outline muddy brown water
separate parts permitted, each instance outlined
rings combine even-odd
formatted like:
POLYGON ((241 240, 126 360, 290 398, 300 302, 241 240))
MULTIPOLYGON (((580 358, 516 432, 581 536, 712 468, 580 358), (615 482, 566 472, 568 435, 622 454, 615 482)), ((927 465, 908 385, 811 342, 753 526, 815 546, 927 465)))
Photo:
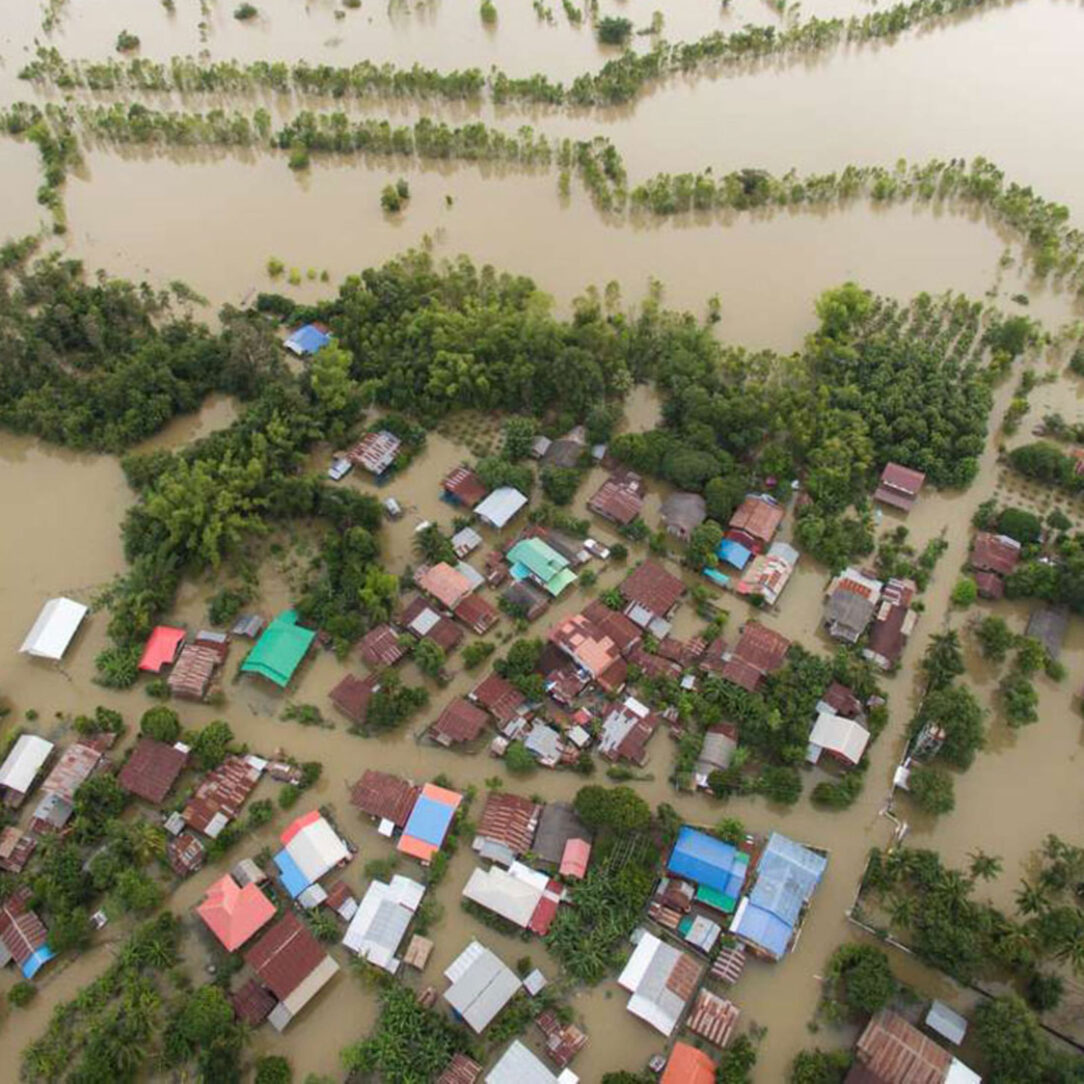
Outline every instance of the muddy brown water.
MULTIPOLYGON (((815 294, 847 277, 899 298, 924 289, 1032 294, 1031 312, 1053 324, 1075 314, 1064 298, 1035 288, 1017 266, 996 272, 1007 240, 975 217, 902 207, 658 222, 607 222, 578 191, 562 204, 553 176, 466 166, 444 169, 361 162, 321 162, 299 179, 271 154, 122 155, 95 149, 67 186, 68 251, 110 271, 163 283, 182 277, 216 305, 268 288, 266 258, 340 277, 419 243, 532 275, 562 308, 587 285, 618 281, 626 302, 642 296, 652 276, 665 284, 667 303, 700 311, 713 293, 723 302, 722 334, 732 341, 791 350, 810 328, 815 294), (378 210, 379 188, 399 174, 409 177, 414 195, 408 213, 392 222, 378 210)), ((1077 3, 1028 0, 893 43, 700 79, 674 80, 627 108, 572 115, 482 108, 476 114, 510 127, 527 120, 556 135, 608 134, 620 147, 633 178, 658 171, 752 165, 832 170, 850 163, 983 153, 1080 216, 1084 155, 1068 133, 1084 104, 1077 45, 1082 14, 1077 3)), ((55 33, 42 36, 37 5, 26 3, 0 18, 0 89, 6 99, 34 96, 14 75, 39 38, 74 56, 107 57, 121 27, 139 34, 147 57, 207 50, 214 57, 307 59, 341 64, 364 58, 447 67, 498 63, 513 74, 541 69, 565 79, 610 55, 553 4, 555 25, 540 24, 527 1, 502 3, 496 32, 480 27, 475 4, 369 4, 337 21, 330 1, 264 0, 256 26, 237 25, 229 4, 212 6, 206 35, 196 0, 178 0, 176 17, 144 0, 69 0, 55 33)), ((868 851, 892 836, 882 810, 916 696, 915 663, 947 610, 949 592, 966 555, 971 511, 992 493, 1043 502, 998 469, 991 441, 978 480, 966 494, 925 494, 907 522, 919 547, 947 526, 949 541, 900 672, 890 680, 891 723, 874 748, 863 797, 844 814, 774 808, 757 799, 728 803, 674 794, 666 781, 673 752, 664 733, 653 739, 649 781, 634 784, 650 803, 670 802, 691 822, 739 815, 753 831, 780 830, 831 851, 830 866, 794 954, 775 967, 752 963, 734 993, 746 1025, 766 1025, 756 1080, 778 1082, 798 1048, 849 1042, 845 1029, 809 1030, 825 958, 853 930, 844 920, 868 851)), ((105 614, 88 620, 62 667, 25 659, 16 650, 42 602, 59 592, 88 600, 124 567, 117 525, 132 498, 115 459, 69 453, 0 433, 0 506, 9 512, 0 539, 0 685, 19 723, 32 708, 41 733, 63 733, 62 716, 102 703, 120 709, 132 726, 149 702, 140 690, 111 694, 92 684, 93 658, 105 641, 105 614)), ((1003 857, 1005 872, 984 891, 1004 907, 1047 831, 1079 841, 1081 720, 1071 694, 1084 654, 1080 623, 1073 620, 1064 656, 1071 676, 1061 686, 1039 678, 1042 722, 1016 734, 992 717, 990 747, 957 782, 957 810, 933 824, 899 801, 912 840, 960 863, 977 847, 1003 857)), ((417 743, 411 730, 372 741, 279 720, 288 699, 317 704, 333 719, 325 696, 347 667, 326 652, 309 658, 286 698, 234 675, 244 651, 237 644, 228 665, 224 707, 181 706, 186 725, 226 717, 238 737, 264 753, 277 748, 325 764, 325 776, 296 811, 328 803, 361 853, 345 877, 360 892, 363 862, 391 853, 388 844, 349 810, 344 785, 372 765, 422 780, 444 771, 461 787, 505 772, 487 755, 466 757, 417 743)), ((288 1054, 298 1072, 338 1074, 338 1050, 367 1032, 376 1011, 373 994, 346 971, 284 1036, 258 1032, 253 1050, 288 1054)), ((610 980, 573 999, 591 1040, 572 1068, 587 1082, 618 1066, 638 1070, 664 1040, 624 1011, 627 996, 610 980)), ((470 452, 447 435, 434 434, 409 473, 378 493, 401 498, 408 514, 383 532, 389 568, 410 564, 412 528, 423 518, 450 524, 451 510, 437 498, 439 477, 470 452)), ((92 951, 43 971, 38 1000, 0 1024, 0 1051, 10 1065, 59 1003, 103 970, 125 928, 109 926, 92 951)), ((551 976, 557 971, 540 944, 500 937, 467 917, 457 900, 473 861, 463 848, 437 893, 446 913, 433 932, 438 947, 421 981, 441 986, 440 971, 473 935, 513 962, 526 953, 551 976)), ((620 8, 642 26, 659 7, 671 40, 779 17, 761 0, 739 0, 728 7, 630 0, 620 8)), ((0 140, 6 200, 0 201, 0 232, 6 237, 38 228, 38 167, 32 147, 0 140)), ((829 650, 818 626, 826 573, 805 559, 769 621, 811 649, 829 650)), ((217 398, 191 418, 179 419, 146 446, 179 446, 233 420, 235 405, 217 398)), ((261 607, 270 613, 287 605, 306 556, 270 557, 261 570, 261 607)), ((1063 380, 1035 390, 1024 432, 1048 409, 1076 419, 1081 385, 1063 380)), ((541 771, 508 787, 552 799, 572 797, 580 779, 541 771)), ((968 1003, 948 981, 902 956, 894 963, 923 993, 968 1003)), ((214 584, 185 583, 172 618, 199 627, 214 584)), ((205 870, 177 889, 170 906, 187 917, 218 870, 205 870)), ((637 388, 627 406, 630 429, 650 427, 659 407, 650 392, 637 388)), ((969 677, 989 703, 999 676, 969 649, 969 677)), ((816 0, 803 13, 836 14, 869 9, 848 0, 816 0)), ((286 823, 282 812, 235 853, 253 853, 286 823)), ((467 690, 479 676, 458 672, 434 703, 467 690)), ((206 957, 193 922, 188 962, 197 975, 206 957)), ((584 604, 578 590, 552 609, 542 626, 584 604)), ((994 608, 1022 629, 1028 607, 1001 603, 994 608)), ((326 296, 333 287, 306 281, 296 297, 326 296)), ((687 605, 677 618, 680 635, 699 625, 687 605)), ((729 598, 732 628, 746 617, 745 604, 729 598)), ((602 476, 597 470, 579 492, 579 509, 602 476)), ((464 112, 433 104, 423 111, 459 119, 464 112)), ((653 486, 646 517, 654 521, 662 488, 653 486)), ((598 591, 620 578, 612 567, 601 571, 598 591)), ((500 644, 512 634, 504 620, 490 636, 500 644)), ((1008 383, 998 393, 997 419, 1011 394, 1008 383)), ((396 110, 406 121, 422 111, 409 103, 396 110)), ((978 609, 948 619, 961 628, 978 609)))

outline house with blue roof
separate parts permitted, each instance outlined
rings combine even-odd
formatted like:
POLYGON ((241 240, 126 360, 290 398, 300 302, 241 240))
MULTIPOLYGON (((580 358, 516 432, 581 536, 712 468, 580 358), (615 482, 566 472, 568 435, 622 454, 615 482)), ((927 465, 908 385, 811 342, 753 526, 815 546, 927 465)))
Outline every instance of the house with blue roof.
POLYGON ((684 826, 679 833, 668 863, 668 872, 697 885, 696 900, 730 915, 736 909, 748 868, 749 857, 732 845, 689 826, 684 826))
POLYGON ((728 538, 722 538, 716 550, 716 555, 728 564, 740 570, 744 569, 753 556, 752 551, 738 541, 728 538))
POLYGON ((810 901, 827 868, 827 857, 778 833, 772 833, 756 867, 756 879, 752 890, 740 901, 729 931, 743 941, 756 953, 773 960, 781 959, 786 953, 798 931, 804 910, 810 901))
POLYGON ((462 800, 462 795, 430 783, 426 783, 416 801, 398 842, 397 849, 401 852, 417 858, 424 864, 428 864, 441 847, 450 828, 456 812, 462 800))
POLYGON ((327 328, 320 324, 310 323, 295 330, 284 342, 284 348, 298 357, 311 357, 330 342, 331 336, 327 328))

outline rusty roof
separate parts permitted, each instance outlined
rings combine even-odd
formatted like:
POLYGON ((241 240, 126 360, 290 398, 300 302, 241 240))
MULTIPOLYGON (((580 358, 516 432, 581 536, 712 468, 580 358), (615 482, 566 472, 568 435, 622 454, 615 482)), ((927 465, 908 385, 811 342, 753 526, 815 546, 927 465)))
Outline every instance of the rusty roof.
POLYGON ((685 591, 685 584, 655 561, 647 560, 630 573, 619 586, 620 593, 628 602, 637 603, 656 616, 665 616, 676 604, 685 591))
POLYGON ((482 1072, 482 1066, 475 1062, 464 1054, 456 1053, 449 1064, 437 1079, 436 1084, 475 1084, 482 1072))
POLYGON ((488 492, 487 488, 479 476, 471 469, 460 465, 450 472, 442 481, 442 488, 462 504, 472 508, 482 500, 488 492))
POLYGON ((976 571, 973 577, 981 597, 995 600, 1004 597, 1005 585, 1000 576, 993 572, 987 571, 976 571))
POLYGON ((850 688, 837 681, 832 681, 820 698, 831 707, 837 714, 850 718, 857 716, 861 710, 861 702, 850 688))
POLYGON ((36 847, 38 842, 31 836, 23 833, 16 827, 7 825, 0 834, 0 869, 12 873, 18 873, 22 871, 36 847))
POLYGON ((880 478, 880 484, 909 495, 913 498, 917 496, 923 485, 926 477, 924 473, 890 461, 885 467, 880 478))
POLYGON ((705 989, 701 989, 687 1021, 688 1028, 717 1047, 724 1048, 729 1041, 740 1016, 740 1011, 732 1002, 705 989))
POLYGON ((525 703, 525 697, 514 684, 496 673, 492 673, 481 682, 470 694, 471 699, 491 713, 500 723, 505 724, 516 718, 525 703))
POLYGON ((187 753, 169 744, 142 736, 117 777, 119 785, 125 790, 153 804, 159 804, 163 801, 187 763, 187 753))
POLYGON ((763 674, 767 674, 779 669, 784 665, 791 643, 786 637, 772 629, 756 621, 749 621, 744 628, 734 651, 734 655, 763 674))
POLYGON ((79 742, 66 749, 47 776, 41 787, 42 792, 56 794, 70 801, 79 787, 90 776, 101 760, 102 754, 100 750, 88 744, 79 742))
POLYGON ((175 837, 169 839, 166 846, 168 861, 174 872, 181 876, 186 876, 198 870, 203 866, 205 859, 205 848, 200 840, 193 832, 185 830, 175 837))
POLYGON ((443 738, 452 743, 469 742, 477 739, 487 726, 488 720, 487 714, 464 698, 456 698, 447 704, 430 729, 433 736, 439 739, 443 738))
POLYGON ((729 526, 736 530, 744 531, 752 537, 766 544, 772 540, 785 514, 783 507, 762 497, 750 495, 746 497, 730 519, 729 526))
POLYGON ((626 655, 641 639, 642 633, 638 626, 624 614, 610 608, 601 599, 595 598, 583 611, 583 616, 596 625, 601 632, 612 640, 622 654, 626 655))
POLYGON ((469 595, 460 602, 453 610, 453 615, 478 634, 482 634, 489 630, 499 619, 498 611, 485 599, 477 595, 469 595))
POLYGON ((208 645, 194 643, 184 645, 167 680, 167 685, 173 695, 189 699, 202 700, 206 694, 215 671, 222 660, 221 650, 208 645))
POLYGON ((362 637, 358 644, 358 651, 363 661, 372 668, 391 667, 405 655, 405 650, 400 644, 398 631, 388 624, 382 624, 374 627, 362 637))
POLYGON ((1020 559, 1021 546, 1019 542, 1004 535, 997 535, 990 532, 980 531, 975 535, 970 556, 970 564, 973 569, 1007 575, 1014 571, 1020 559))
POLYGON ((520 856, 531 848, 542 811, 541 805, 521 796, 500 791, 493 791, 488 794, 477 828, 477 836, 503 843, 520 856))
POLYGON ((230 999, 235 1012, 240 1020, 252 1027, 256 1027, 264 1021, 275 1006, 276 998, 260 984, 256 978, 252 978, 231 995, 230 999))
POLYGON ((610 476, 589 500, 587 506, 592 511, 604 518, 620 525, 627 525, 637 518, 642 511, 644 486, 638 475, 629 474, 622 476, 610 476))
POLYGON ((361 440, 351 448, 347 456, 352 462, 375 475, 381 474, 392 465, 401 445, 401 439, 386 430, 365 433, 361 440))
POLYGON ((877 1013, 870 1021, 858 1041, 856 1051, 860 1062, 886 1084, 942 1084, 952 1062, 952 1055, 919 1031, 895 1012, 885 1009, 877 1013))
POLYGON ((287 911, 245 954, 244 959, 257 973, 280 1001, 285 1000, 324 960, 326 952, 293 911, 287 911))
POLYGON ((360 725, 365 722, 372 697, 380 688, 380 679, 373 673, 361 679, 352 674, 346 674, 328 694, 330 700, 339 710, 356 724, 360 725))
POLYGON ((420 792, 420 788, 397 776, 380 771, 370 769, 365 771, 359 780, 351 786, 350 797, 351 804, 365 814, 390 821, 398 827, 405 826, 420 792))
POLYGON ((28 909, 29 889, 16 892, 0 905, 0 940, 20 967, 39 949, 47 944, 47 930, 36 913, 28 909))
POLYGON ((182 815, 189 827, 210 834, 217 835, 217 831, 208 831, 212 821, 220 815, 227 821, 234 819, 258 782, 261 772, 243 757, 229 756, 220 765, 205 776, 192 798, 184 808, 182 815))

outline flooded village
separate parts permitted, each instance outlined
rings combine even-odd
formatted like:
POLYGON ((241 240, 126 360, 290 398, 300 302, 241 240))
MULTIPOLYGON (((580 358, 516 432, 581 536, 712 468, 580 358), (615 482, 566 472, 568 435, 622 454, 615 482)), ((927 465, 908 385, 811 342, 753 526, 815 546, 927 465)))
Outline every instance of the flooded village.
MULTIPOLYGON (((526 167, 319 157, 295 173, 267 150, 108 146, 88 136, 63 191, 68 232, 49 238, 35 199, 40 167, 34 149, 3 139, 5 237, 42 231, 40 252, 4 260, 5 295, 51 250, 160 289, 190 286, 162 307, 112 298, 117 329, 194 320, 244 374, 233 385, 194 377, 196 350, 175 370, 201 390, 109 449, 47 418, 46 392, 27 394, 19 364, 0 391, 23 398, 0 430, 0 1038, 12 1079, 1031 1082, 1084 1080, 1080 531, 1084 369, 1073 272, 1036 276, 1027 240, 973 208, 848 202, 832 208, 688 214, 660 221, 602 213, 587 193, 526 167), (546 330, 495 352, 529 349, 580 322, 624 369, 595 382, 583 352, 549 401, 510 388, 553 384, 524 364, 495 369, 493 393, 470 367, 460 327, 392 323, 369 302, 405 279, 344 280, 414 249, 530 276, 554 303, 463 275, 462 311, 489 306, 493 324, 535 311, 546 330), (976 415, 949 394, 911 427, 893 389, 835 386, 851 355, 880 363, 869 343, 914 334, 926 381, 958 380, 976 415), (225 510, 234 432, 283 457, 282 509, 248 504, 196 527, 180 491, 225 510), (154 564, 179 538, 198 537, 215 559, 154 564), (132 572, 148 565, 176 577, 165 606, 132 572), (381 210, 381 189, 408 178, 404 213, 381 210), (823 294, 852 279, 874 296, 871 310, 847 293, 823 294), (714 456, 710 470, 673 466, 681 450, 714 456), (713 341, 720 377, 688 360, 713 341), (653 304, 696 315, 655 325, 653 304), (332 359, 352 351, 356 367, 339 383, 332 359), (779 434, 815 428, 799 454, 779 434), (138 643, 120 633, 118 614, 140 627, 138 643), (867 434, 846 413, 874 412, 867 434)), ((871 45, 688 72, 621 106, 585 110, 416 99, 402 96, 390 109, 410 121, 428 115, 586 139, 602 131, 619 146, 633 180, 666 169, 841 169, 848 163, 982 153, 1070 211, 1075 220, 1081 163, 1023 124, 1030 108, 1059 121, 1080 111, 1072 45, 1079 10, 1033 0, 951 18, 871 45)), ((476 5, 266 3, 249 22, 231 4, 35 4, 0 18, 6 101, 127 101, 124 94, 31 86, 17 76, 39 46, 106 61, 124 27, 140 36, 139 56, 498 66, 570 81, 621 53, 598 44, 594 26, 607 14, 647 28, 655 5, 498 5, 497 25, 485 26, 476 5)), ((666 41, 875 10, 840 0, 803 9, 662 4, 666 41)), ((266 99, 287 120, 297 108, 389 112, 389 102, 266 99)), ((226 95, 145 95, 140 100, 190 110, 237 105, 226 95)), ((6 304, 0 321, 14 343, 42 315, 6 304)), ((50 306, 43 364, 54 365, 72 343, 52 336, 65 314, 50 306)), ((455 307, 434 269, 429 297, 443 318, 455 307)), ((644 31, 629 47, 642 54, 656 40, 644 31)))

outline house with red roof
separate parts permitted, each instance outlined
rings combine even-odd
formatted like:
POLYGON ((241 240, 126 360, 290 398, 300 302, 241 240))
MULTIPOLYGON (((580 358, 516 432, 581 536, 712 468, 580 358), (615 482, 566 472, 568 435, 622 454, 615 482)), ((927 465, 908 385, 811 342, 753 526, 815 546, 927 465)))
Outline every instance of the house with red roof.
POLYGON ((756 621, 749 621, 745 626, 738 641, 720 675, 723 679, 738 685, 750 692, 756 692, 766 675, 782 669, 792 642, 781 634, 756 621))
POLYGON ((760 553, 771 543, 784 517, 785 511, 779 503, 767 495, 748 495, 731 517, 727 537, 744 545, 753 552, 760 553))
POLYGON ((495 673, 491 673, 468 694, 468 698, 491 714, 500 728, 523 716, 526 710, 526 700, 518 688, 511 682, 495 673))
POLYGON ((350 787, 350 803, 361 812, 386 823, 390 828, 382 834, 390 835, 394 828, 404 828, 420 792, 420 788, 404 779, 378 770, 370 769, 365 771, 359 780, 350 787))
POLYGON ((471 594, 464 598, 452 611, 455 618, 479 635, 483 635, 499 621, 499 613, 493 605, 479 595, 471 594))
POLYGON ((582 613, 602 634, 610 638, 623 656, 627 656, 633 648, 642 638, 642 630, 623 613, 612 609, 597 597, 585 607, 582 613))
POLYGON ((442 481, 441 485, 445 498, 454 504, 472 509, 487 496, 487 488, 479 476, 472 470, 464 466, 457 466, 442 481))
POLYGON ((345 674, 327 695, 335 707, 357 727, 363 727, 366 723, 369 706, 373 697, 382 687, 382 679, 376 674, 370 674, 361 679, 352 674, 345 674))
POLYGON ((925 473, 895 463, 888 463, 882 472, 878 486, 874 494, 874 501, 888 505, 905 513, 909 512, 917 499, 925 480, 925 473))
POLYGON ((447 652, 453 650, 462 640, 464 636, 462 628, 449 618, 440 613, 428 600, 421 596, 415 596, 404 608, 400 616, 400 623, 412 635, 418 639, 428 639, 447 652))
POLYGON ((250 883, 241 888, 231 875, 227 874, 210 886, 203 901, 196 909, 199 916, 228 952, 235 952, 274 917, 276 908, 256 884, 250 883))
POLYGON ((549 630, 547 640, 556 646, 593 680, 597 678, 622 657, 615 643, 582 614, 575 614, 549 630))
POLYGON ((469 578, 446 562, 440 562, 431 566, 422 565, 414 572, 414 582, 423 591, 449 611, 453 611, 473 590, 473 584, 469 578))
POLYGON ((188 758, 188 748, 180 744, 172 745, 147 737, 141 737, 117 777, 118 784, 125 790, 156 806, 164 800, 187 764, 188 758))
POLYGON ((358 651, 363 661, 372 669, 388 668, 395 665, 406 653, 406 649, 400 642, 400 634, 391 624, 380 624, 369 630, 358 643, 358 651))
POLYGON ((429 736, 439 744, 449 747, 455 744, 474 742, 488 726, 488 716, 483 710, 464 698, 456 698, 449 702, 429 729, 429 736))
POLYGON ((664 619, 669 616, 686 590, 684 582, 670 573, 657 561, 647 560, 632 571, 617 588, 627 604, 625 614, 637 625, 642 628, 647 626, 655 619, 664 619))
POLYGON ((1021 544, 1013 538, 980 530, 974 538, 969 561, 980 595, 986 598, 997 599, 1004 596, 1004 579, 1016 569, 1021 556, 1021 544))
POLYGON ((14 961, 25 979, 32 979, 41 968, 54 957, 54 951, 49 947, 47 929, 37 914, 28 908, 32 893, 28 886, 22 885, 0 904, 0 967, 14 961))
POLYGON ((869 630, 867 645, 863 650, 863 655, 884 670, 891 670, 899 661, 904 648, 917 620, 917 612, 911 609, 911 603, 918 588, 913 580, 893 578, 885 584, 879 606, 869 630))
POLYGON ((674 1046, 658 1084, 715 1084, 716 1064, 707 1053, 683 1041, 678 1041, 674 1046))
POLYGON ((259 781, 263 770, 263 762, 254 757, 228 756, 221 764, 206 775, 182 812, 186 825, 215 839, 227 824, 236 818, 245 802, 259 781))
POLYGON ((377 477, 383 474, 393 465, 402 443, 399 437, 386 430, 366 433, 347 453, 346 457, 353 463, 377 477))
POLYGON ((588 501, 587 508, 602 518, 621 526, 625 526, 634 521, 642 512, 646 489, 642 477, 628 470, 611 475, 588 501))
POLYGON ((477 851, 485 841, 504 845, 515 855, 519 856, 531 849, 542 811, 542 805, 522 796, 501 791, 491 791, 488 795, 477 828, 474 847, 477 851))
POLYGON ((177 657, 185 640, 186 633, 183 628, 160 625, 154 628, 146 644, 138 665, 142 672, 160 673, 162 669, 173 664, 177 657))

